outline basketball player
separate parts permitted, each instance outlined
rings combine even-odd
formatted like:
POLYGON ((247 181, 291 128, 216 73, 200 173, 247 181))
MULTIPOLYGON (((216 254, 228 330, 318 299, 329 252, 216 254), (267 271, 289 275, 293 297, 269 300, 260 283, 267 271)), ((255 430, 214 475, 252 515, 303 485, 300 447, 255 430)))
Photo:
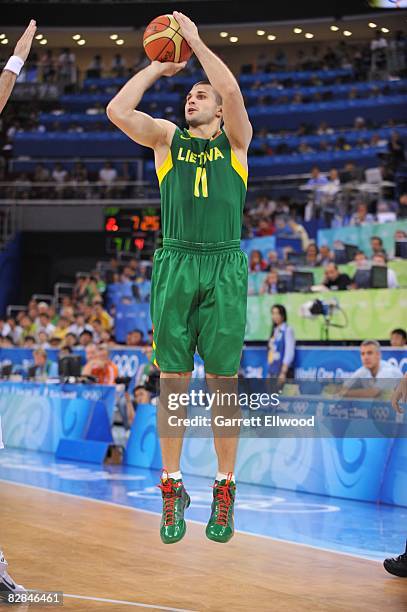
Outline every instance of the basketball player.
MULTIPOLYGON (((0 113, 1 113, 9 98, 17 78, 28 56, 36 30, 36 22, 32 20, 22 36, 17 43, 13 54, 7 62, 0 76, 0 113)), ((26 590, 20 585, 16 584, 7 572, 7 568, 8 564, 1 549, 0 550, 0 599, 6 599, 9 593, 23 592, 26 590)), ((0 416, 0 449, 4 448, 2 439, 1 418, 0 416)))
MULTIPOLYGON (((182 13, 173 12, 171 27, 180 30, 207 74, 208 81, 197 82, 186 95, 185 119, 189 129, 181 129, 170 121, 153 118, 135 109, 148 89, 162 76, 171 77, 183 69, 186 63, 153 62, 129 80, 108 105, 107 113, 112 122, 135 141, 154 150, 156 170, 161 193, 163 248, 155 252, 151 296, 151 313, 154 330, 155 360, 161 371, 161 390, 166 379, 175 378, 187 385, 194 367, 194 355, 196 347, 204 362, 208 386, 213 388, 221 380, 235 384, 244 338, 247 296, 247 258, 240 248, 242 216, 247 187, 247 151, 252 135, 252 129, 238 84, 229 69, 201 40, 196 25, 182 13)), ((184 487, 180 470, 182 436, 160 435, 164 469, 161 483, 163 510, 160 533, 163 542, 169 544, 181 540, 185 533, 184 509, 189 506, 190 499, 184 487)), ((234 474, 238 435, 223 437, 215 434, 215 445, 218 461, 218 470, 214 485, 212 511, 206 530, 207 538, 219 542, 227 542, 234 534, 233 508, 236 488, 234 474)), ((164 412, 161 405, 158 414, 158 431, 164 412)))

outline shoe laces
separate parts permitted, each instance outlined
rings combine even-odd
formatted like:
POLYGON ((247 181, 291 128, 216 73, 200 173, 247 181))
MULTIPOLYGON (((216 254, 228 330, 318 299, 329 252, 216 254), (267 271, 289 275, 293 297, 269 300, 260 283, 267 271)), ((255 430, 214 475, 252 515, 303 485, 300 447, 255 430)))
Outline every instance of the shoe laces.
POLYGON ((215 489, 215 499, 218 503, 218 514, 216 520, 216 524, 223 526, 227 526, 229 512, 232 501, 232 497, 230 493, 230 486, 232 475, 231 471, 227 476, 225 484, 216 484, 211 487, 215 489))
POLYGON ((161 484, 157 485, 161 490, 163 497, 164 506, 163 510, 164 516, 164 523, 166 526, 170 526, 174 525, 175 517, 175 503, 176 499, 180 497, 180 490, 182 486, 181 482, 177 483, 172 480, 168 478, 168 472, 164 469, 161 479, 161 484))

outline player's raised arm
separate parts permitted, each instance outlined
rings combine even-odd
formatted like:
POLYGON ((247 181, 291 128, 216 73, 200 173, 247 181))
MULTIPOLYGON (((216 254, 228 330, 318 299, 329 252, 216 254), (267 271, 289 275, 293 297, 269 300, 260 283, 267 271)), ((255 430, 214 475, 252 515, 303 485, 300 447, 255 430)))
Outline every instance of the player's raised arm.
POLYGON ((232 146, 236 149, 247 151, 253 132, 244 103, 243 97, 238 84, 233 74, 220 58, 215 55, 204 43, 199 36, 197 27, 190 19, 181 13, 174 11, 173 15, 180 25, 182 34, 194 52, 202 66, 212 86, 222 97, 222 110, 225 129, 232 146))
POLYGON ((28 56, 36 30, 36 22, 32 19, 30 23, 16 45, 13 56, 10 57, 3 70, 0 76, 0 113, 2 112, 10 96, 17 78, 28 56))
POLYGON ((178 63, 154 61, 130 79, 109 103, 106 110, 109 119, 133 140, 140 144, 154 149, 163 144, 169 144, 175 129, 175 125, 164 119, 155 119, 148 115, 135 109, 140 102, 145 92, 162 76, 173 76, 185 67, 186 62, 178 63))

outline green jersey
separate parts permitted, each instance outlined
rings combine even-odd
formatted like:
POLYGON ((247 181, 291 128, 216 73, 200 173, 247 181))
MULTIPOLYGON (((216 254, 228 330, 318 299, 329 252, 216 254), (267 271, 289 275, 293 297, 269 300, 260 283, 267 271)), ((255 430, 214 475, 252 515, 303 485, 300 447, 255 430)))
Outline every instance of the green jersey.
POLYGON ((162 228, 163 238, 169 238, 196 243, 210 243, 241 239, 242 217, 247 188, 247 170, 237 158, 224 131, 220 131, 218 135, 210 140, 192 136, 187 129, 182 130, 177 127, 166 159, 157 172, 160 187, 162 228))

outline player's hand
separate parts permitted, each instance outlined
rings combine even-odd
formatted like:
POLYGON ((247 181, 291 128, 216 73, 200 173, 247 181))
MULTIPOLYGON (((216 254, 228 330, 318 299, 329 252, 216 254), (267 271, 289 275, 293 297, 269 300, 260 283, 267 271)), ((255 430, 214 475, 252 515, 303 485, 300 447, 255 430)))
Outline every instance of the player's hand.
POLYGON ((194 43, 200 40, 198 29, 194 22, 185 15, 177 11, 173 11, 173 17, 176 19, 180 26, 182 35, 190 46, 193 48, 194 43))
POLYGON ((164 76, 169 77, 173 76, 185 68, 187 62, 186 61, 178 63, 172 62, 166 62, 152 61, 151 66, 157 71, 160 76, 164 76))
POLYGON ((28 26, 25 31, 21 37, 18 41, 14 50, 14 54, 20 58, 25 62, 27 58, 30 51, 33 39, 37 29, 36 22, 35 20, 31 20, 28 26))
POLYGON ((402 415, 405 411, 400 407, 399 403, 400 401, 404 403, 407 402, 407 374, 400 380, 398 385, 394 391, 391 397, 391 403, 394 410, 402 415))

